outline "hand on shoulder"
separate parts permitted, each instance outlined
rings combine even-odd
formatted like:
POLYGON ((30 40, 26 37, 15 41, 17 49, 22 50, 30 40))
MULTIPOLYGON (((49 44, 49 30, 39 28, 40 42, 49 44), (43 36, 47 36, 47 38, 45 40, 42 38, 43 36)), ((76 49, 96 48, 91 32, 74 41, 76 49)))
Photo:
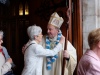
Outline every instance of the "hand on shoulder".
POLYGON ((63 43, 65 42, 65 38, 62 34, 60 41, 58 42, 63 43))

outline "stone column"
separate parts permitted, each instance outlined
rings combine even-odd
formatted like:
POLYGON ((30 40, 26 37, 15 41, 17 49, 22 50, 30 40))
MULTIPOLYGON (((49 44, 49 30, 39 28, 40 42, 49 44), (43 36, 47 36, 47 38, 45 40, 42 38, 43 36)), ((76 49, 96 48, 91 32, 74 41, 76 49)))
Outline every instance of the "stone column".
POLYGON ((99 27, 100 27, 99 23, 100 25, 100 16, 99 18, 100 12, 100 0, 82 0, 82 6, 83 16, 82 14, 83 22, 82 20, 83 26, 83 54, 86 50, 87 49, 89 48, 88 43, 88 35, 90 31, 99 27))

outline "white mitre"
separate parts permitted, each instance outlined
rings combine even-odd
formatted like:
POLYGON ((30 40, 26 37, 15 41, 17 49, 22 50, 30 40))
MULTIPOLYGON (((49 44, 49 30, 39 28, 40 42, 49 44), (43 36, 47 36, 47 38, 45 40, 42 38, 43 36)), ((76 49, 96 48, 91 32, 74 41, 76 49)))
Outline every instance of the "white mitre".
POLYGON ((49 22, 47 23, 55 26, 59 28, 60 28, 63 22, 64 22, 63 18, 58 15, 57 12, 54 12, 51 16, 49 22))

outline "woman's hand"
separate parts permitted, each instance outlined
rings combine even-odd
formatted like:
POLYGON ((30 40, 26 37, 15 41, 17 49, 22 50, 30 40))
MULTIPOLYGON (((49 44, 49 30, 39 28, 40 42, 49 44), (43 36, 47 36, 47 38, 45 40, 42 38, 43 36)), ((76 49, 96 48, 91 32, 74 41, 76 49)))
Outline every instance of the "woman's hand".
POLYGON ((65 36, 64 38, 63 34, 59 42, 62 43, 66 42, 65 41, 65 36))
POLYGON ((12 59, 10 58, 8 58, 7 61, 8 62, 11 64, 12 63, 12 59))

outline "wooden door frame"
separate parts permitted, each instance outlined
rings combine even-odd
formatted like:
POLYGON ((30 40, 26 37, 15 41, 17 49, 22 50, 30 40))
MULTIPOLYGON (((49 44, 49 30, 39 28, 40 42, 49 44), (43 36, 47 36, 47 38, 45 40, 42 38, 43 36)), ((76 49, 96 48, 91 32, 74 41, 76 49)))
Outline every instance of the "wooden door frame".
POLYGON ((73 18, 72 22, 73 30, 73 36, 72 41, 73 39, 73 44, 77 51, 77 61, 79 62, 80 59, 83 53, 83 43, 82 38, 83 40, 82 35, 82 10, 81 5, 82 7, 81 2, 81 0, 73 0, 73 18))

